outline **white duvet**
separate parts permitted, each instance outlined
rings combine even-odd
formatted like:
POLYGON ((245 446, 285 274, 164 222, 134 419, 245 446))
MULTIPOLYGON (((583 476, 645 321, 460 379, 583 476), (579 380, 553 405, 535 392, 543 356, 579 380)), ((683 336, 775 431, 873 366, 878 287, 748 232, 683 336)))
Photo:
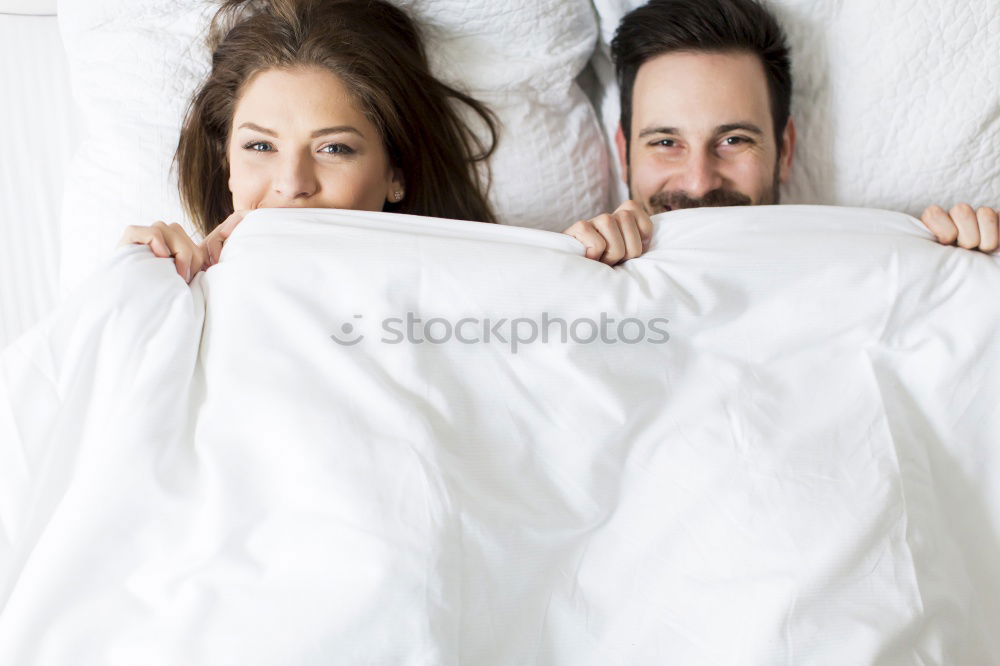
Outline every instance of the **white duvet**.
POLYGON ((220 262, 188 285, 143 246, 124 248, 78 292, 0 358, 0 665, 229 665, 424 664, 605 666, 611 664, 986 664, 1000 662, 1000 516, 1000 352, 995 339, 1000 316, 1000 258, 936 245, 911 217, 873 210, 786 206, 679 211, 660 216, 650 252, 615 269, 584 258, 575 239, 537 230, 344 211, 256 211, 236 229, 220 262), (531 323, 549 326, 548 341, 530 340, 531 323), (404 338, 407 318, 421 344, 404 338))

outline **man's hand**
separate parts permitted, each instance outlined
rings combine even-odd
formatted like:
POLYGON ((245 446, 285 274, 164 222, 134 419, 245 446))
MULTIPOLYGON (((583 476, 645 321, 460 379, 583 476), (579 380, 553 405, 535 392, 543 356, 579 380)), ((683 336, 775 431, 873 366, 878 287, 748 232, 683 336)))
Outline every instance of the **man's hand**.
POLYGON ((987 207, 973 208, 969 204, 961 203, 946 212, 942 207, 935 205, 928 207, 921 216, 921 220, 930 231, 934 233, 939 243, 947 245, 955 244, 966 249, 993 252, 1000 246, 1000 211, 987 207))
POLYGON ((645 250, 652 235, 653 225, 649 216, 638 203, 628 199, 611 214, 603 214, 591 219, 577 222, 563 232, 579 240, 586 248, 586 258, 597 260, 612 266, 622 261, 640 256, 645 250))

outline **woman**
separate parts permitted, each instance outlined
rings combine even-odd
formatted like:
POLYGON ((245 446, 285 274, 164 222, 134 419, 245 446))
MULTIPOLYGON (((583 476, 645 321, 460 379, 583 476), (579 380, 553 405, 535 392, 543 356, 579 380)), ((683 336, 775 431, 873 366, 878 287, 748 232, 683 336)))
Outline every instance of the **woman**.
MULTIPOLYGON (((303 207, 385 211, 495 223, 477 167, 491 156, 497 139, 496 119, 482 104, 432 77, 417 26, 403 11, 382 0, 226 0, 212 21, 209 40, 213 53, 211 73, 196 92, 183 124, 176 156, 180 193, 184 208, 205 239, 199 246, 177 224, 127 227, 120 243, 147 243, 157 257, 174 257, 178 273, 188 282, 198 271, 217 263, 224 242, 248 210, 261 207, 303 207), (487 129, 491 141, 485 147, 452 106, 452 100, 468 107, 487 129)), ((612 264, 641 253, 640 224, 646 237, 651 229, 648 219, 625 212, 578 224, 566 230, 588 245, 587 256, 612 264)))

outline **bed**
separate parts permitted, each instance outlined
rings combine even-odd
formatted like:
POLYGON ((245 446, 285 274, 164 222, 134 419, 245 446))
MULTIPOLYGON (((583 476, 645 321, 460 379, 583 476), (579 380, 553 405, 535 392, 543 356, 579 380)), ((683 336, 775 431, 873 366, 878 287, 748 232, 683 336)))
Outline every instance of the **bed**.
POLYGON ((36 144, 17 144, 18 160, 0 165, 13 197, 3 197, 0 300, 7 346, 0 367, 0 664, 404 663, 409 664, 981 664, 999 661, 1000 562, 1000 378, 998 257, 939 246, 912 216, 931 203, 1000 202, 1000 54, 988 37, 1000 27, 1000 6, 983 0, 958 11, 929 0, 913 3, 904 19, 861 0, 773 2, 794 45, 801 151, 782 207, 678 211, 659 218, 649 254, 613 269, 583 258, 578 242, 553 232, 622 198, 610 149, 617 104, 607 58, 607 41, 630 0, 548 1, 508 8, 489 2, 404 1, 427 27, 437 72, 495 106, 512 137, 495 161, 494 198, 503 226, 427 219, 417 224, 384 214, 256 211, 234 233, 222 262, 187 285, 142 246, 113 249, 124 224, 182 219, 168 168, 184 98, 206 64, 199 40, 209 5, 192 0, 60 2, 59 18, 0 15, 11 50, 37 49, 27 68, 0 66, 7 82, 49 76, 52 89, 21 84, 15 123, 59 127, 44 140, 80 146, 71 162, 40 159, 36 144), (378 325, 409 312, 436 316, 422 343, 390 343, 378 325), (513 322, 537 333, 542 315, 570 322, 567 337, 545 343, 518 334, 513 322), (617 322, 615 344, 590 336, 598 313, 617 322), (495 338, 455 344, 459 317, 492 324, 463 331, 495 338), (527 167, 519 156, 530 148, 542 157, 527 167))
MULTIPOLYGON (((204 8, 198 3, 161 1, 150 4, 161 14, 142 11, 147 3, 65 1, 60 25, 54 0, 6 0, 0 4, 4 86, 20 92, 0 109, 15 126, 33 129, 45 150, 17 136, 13 159, 5 160, 0 291, 0 346, 15 339, 108 254, 126 224, 146 224, 161 218, 183 222, 168 169, 183 99, 205 62, 192 54, 204 8), (138 78, 127 54, 134 54, 156 79, 138 78), (60 223, 64 196, 74 212, 75 223, 60 223), (110 25, 121 28, 104 51, 110 25), (106 145, 86 139, 110 131, 106 145), (142 41, 153 29, 161 38, 142 41)), ((771 5, 788 30, 794 54, 793 112, 800 128, 798 156, 783 201, 883 208, 918 215, 926 205, 997 201, 1000 178, 996 147, 1000 141, 1000 63, 990 41, 998 20, 996 3, 981 0, 961 15, 946 3, 919 2, 902 19, 890 4, 873 10, 867 3, 823 0, 774 0, 771 5)), ((437 71, 496 107, 511 131, 493 165, 497 179, 494 200, 507 223, 544 228, 559 210, 569 223, 614 206, 627 196, 617 168, 612 139, 619 109, 607 49, 617 21, 637 0, 565 0, 509 13, 470 2, 462 12, 433 0, 406 0, 430 30, 437 71), (542 159, 530 165, 532 178, 522 178, 521 152, 534 146, 542 159), (563 174, 566 163, 575 165, 572 179, 563 174)))
POLYGON ((4 185, 0 203, 0 297, 0 346, 4 346, 41 317, 54 304, 58 289, 59 237, 59 217, 66 169, 80 137, 80 123, 73 107, 66 61, 59 34, 54 2, 24 2, 20 3, 0 3, 0 78, 7 93, 0 109, 4 126, 18 128, 9 134, 8 157, 0 163, 0 182, 4 185))

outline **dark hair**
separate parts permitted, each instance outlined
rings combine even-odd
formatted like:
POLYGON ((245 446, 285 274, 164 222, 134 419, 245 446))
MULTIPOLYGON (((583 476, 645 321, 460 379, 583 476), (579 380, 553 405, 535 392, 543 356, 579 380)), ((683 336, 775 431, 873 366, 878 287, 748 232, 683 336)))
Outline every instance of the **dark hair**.
POLYGON ((756 0, 650 0, 647 4, 632 11, 623 18, 611 43, 611 51, 620 93, 621 114, 620 119, 627 146, 630 142, 634 81, 641 65, 654 57, 670 52, 687 51, 721 52, 744 51, 756 54, 761 60, 766 74, 774 132, 780 154, 782 146, 783 132, 789 118, 792 82, 789 52, 784 32, 775 17, 756 0))
POLYGON ((407 193, 402 202, 385 204, 384 210, 427 216, 496 222, 484 192, 489 186, 481 184, 477 166, 492 154, 497 140, 496 116, 475 99, 446 85, 432 76, 418 27, 406 13, 384 0, 224 0, 212 21, 208 41, 213 54, 211 72, 194 95, 185 118, 175 156, 180 194, 185 210, 204 236, 234 211, 228 186, 227 146, 235 106, 246 82, 260 70, 316 65, 332 72, 345 84, 359 108, 376 128, 392 164, 402 171, 407 193), (485 124, 491 143, 485 147, 451 104, 452 99, 470 108, 485 124))

